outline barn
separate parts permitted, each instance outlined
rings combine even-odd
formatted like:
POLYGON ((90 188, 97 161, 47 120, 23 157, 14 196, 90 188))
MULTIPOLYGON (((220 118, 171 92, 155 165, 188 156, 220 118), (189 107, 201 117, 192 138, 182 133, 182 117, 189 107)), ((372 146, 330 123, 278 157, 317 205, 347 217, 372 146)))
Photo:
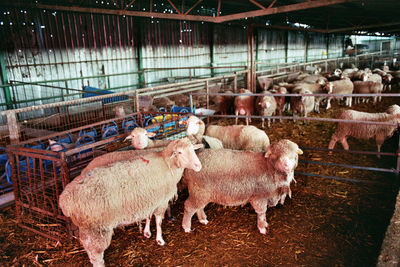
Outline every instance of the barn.
MULTIPOLYGON (((400 262, 399 245, 400 195, 399 190, 400 154, 400 64, 400 22, 395 19, 400 5, 396 0, 37 0, 1 0, 0 7, 0 238, 0 263, 4 266, 103 266, 180 265, 230 266, 322 266, 398 266, 400 262), (228 145, 221 136, 215 136, 224 148, 214 155, 259 156, 268 163, 270 148, 285 139, 295 142, 302 153, 285 177, 289 181, 282 190, 274 179, 267 180, 268 195, 250 173, 262 173, 252 162, 235 161, 233 157, 214 157, 218 169, 214 177, 202 177, 209 182, 223 181, 227 192, 232 203, 214 200, 203 208, 208 217, 199 212, 192 218, 190 234, 182 224, 193 190, 187 169, 171 188, 177 192, 176 199, 168 204, 172 214, 164 219, 162 227, 165 244, 159 240, 159 224, 151 218, 161 206, 154 206, 146 217, 135 217, 140 212, 120 207, 100 211, 103 217, 119 214, 132 214, 136 219, 115 223, 124 226, 111 229, 112 242, 99 250, 100 242, 94 245, 104 261, 95 262, 83 236, 99 227, 101 239, 106 233, 105 226, 93 226, 87 233, 76 216, 66 214, 60 196, 72 184, 104 180, 120 188, 127 186, 114 171, 130 162, 134 173, 147 172, 150 182, 162 168, 149 163, 148 158, 163 155, 150 147, 159 145, 163 151, 185 137, 204 146, 195 158, 215 150, 207 137, 192 138, 189 127, 193 114, 204 123, 206 133, 211 136, 211 125, 233 140, 228 145), (244 151, 255 138, 257 131, 270 140, 261 152, 244 151), (135 148, 133 130, 145 128, 147 148, 135 148), (245 184, 254 184, 254 194, 241 201, 237 199, 245 184), (252 200, 256 196, 265 199, 267 211, 256 213, 252 200), (253 129, 242 140, 233 129, 253 129), (264 233, 260 228, 260 213, 269 224, 264 233), (142 220, 149 218, 151 227, 142 233, 142 220), (87 172, 88 165, 100 160, 106 162, 87 172), (279 201, 270 194, 280 193, 279 201)), ((141 180, 146 185, 128 189, 131 194, 151 195, 155 203, 169 182, 152 183, 141 180)), ((104 196, 89 195, 92 201, 111 202, 118 198, 111 186, 98 189, 110 194, 112 201, 104 196)), ((136 199, 134 205, 142 207, 153 202, 136 199)), ((278 161, 268 165, 267 172, 280 166, 278 161)), ((75 207, 95 205, 90 201, 75 207)), ((174 174, 169 165, 166 177, 174 174)), ((121 203, 126 203, 128 194, 122 197, 121 203)), ((208 167, 203 164, 200 174, 208 167)))

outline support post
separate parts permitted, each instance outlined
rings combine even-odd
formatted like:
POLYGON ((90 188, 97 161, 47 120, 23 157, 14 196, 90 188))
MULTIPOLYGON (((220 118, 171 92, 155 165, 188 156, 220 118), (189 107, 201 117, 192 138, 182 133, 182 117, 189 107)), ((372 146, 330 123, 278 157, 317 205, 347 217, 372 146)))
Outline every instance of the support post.
POLYGON ((306 32, 304 33, 305 37, 305 42, 304 47, 305 45, 304 52, 304 62, 307 63, 308 61, 308 53, 309 43, 308 32, 306 32))
POLYGON ((9 111, 6 111, 6 117, 9 134, 10 142, 11 144, 15 144, 19 142, 20 136, 19 126, 17 122, 17 119, 15 111, 11 110, 7 110, 9 111))
POLYGON ((233 92, 236 93, 237 91, 237 74, 238 73, 234 72, 234 85, 233 92))
MULTIPOLYGON (((6 65, 5 63, 3 51, 0 50, 0 60, 1 84, 4 85, 8 84, 8 78, 6 70, 6 65)), ((13 105, 12 98, 9 85, 3 88, 4 96, 5 94, 6 105, 7 109, 13 109, 13 105)))
POLYGON ((288 63, 288 52, 289 36, 289 32, 287 29, 285 32, 285 63, 288 63))
POLYGON ((250 70, 250 74, 248 77, 250 78, 248 82, 248 89, 252 92, 254 92, 254 77, 255 73, 254 68, 254 33, 253 26, 251 25, 249 25, 247 29, 248 29, 247 34, 248 32, 248 61, 250 70))
POLYGON ((211 77, 213 77, 215 76, 214 63, 214 41, 215 43, 214 34, 215 28, 214 23, 210 23, 209 26, 209 35, 210 41, 209 45, 210 55, 210 61, 211 73, 211 77))
MULTIPOLYGON (((210 81, 206 80, 206 94, 207 92, 206 99, 206 108, 208 109, 210 108, 209 103, 209 82, 210 81)), ((207 124, 211 123, 210 122, 210 118, 208 116, 207 118, 207 124)))
POLYGON ((143 125, 142 116, 140 111, 139 96, 137 89, 135 92, 135 97, 136 111, 138 115, 138 122, 141 127, 143 127, 143 125))
POLYGON ((142 57, 142 28, 143 26, 141 22, 141 19, 138 19, 137 36, 137 48, 136 46, 137 52, 137 60, 139 75, 138 73, 139 79, 138 84, 139 82, 139 88, 143 88, 145 87, 144 74, 143 64, 142 57))

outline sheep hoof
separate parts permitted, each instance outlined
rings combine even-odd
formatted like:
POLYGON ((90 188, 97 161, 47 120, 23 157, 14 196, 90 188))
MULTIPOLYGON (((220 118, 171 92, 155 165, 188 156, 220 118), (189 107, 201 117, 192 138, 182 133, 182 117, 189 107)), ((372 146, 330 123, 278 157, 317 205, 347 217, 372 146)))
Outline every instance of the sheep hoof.
POLYGON ((191 229, 189 228, 184 228, 185 233, 190 233, 191 231, 191 229))
POLYGON ((209 221, 206 219, 202 220, 200 220, 200 223, 204 225, 207 225, 209 221))
POLYGON ((165 241, 161 238, 162 239, 157 239, 157 243, 158 245, 163 246, 165 245, 165 241))
POLYGON ((260 233, 264 235, 266 234, 266 229, 264 226, 263 228, 259 228, 260 233))
POLYGON ((150 238, 151 236, 151 232, 144 231, 144 233, 143 233, 146 238, 150 238))

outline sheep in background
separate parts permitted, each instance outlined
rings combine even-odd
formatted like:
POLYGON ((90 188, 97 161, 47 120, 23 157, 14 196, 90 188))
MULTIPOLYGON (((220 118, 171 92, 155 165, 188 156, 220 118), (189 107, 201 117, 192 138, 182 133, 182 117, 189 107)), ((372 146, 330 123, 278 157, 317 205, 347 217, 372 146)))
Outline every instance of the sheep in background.
POLYGON ((149 138, 152 137, 156 136, 156 133, 147 131, 146 129, 138 127, 136 127, 125 139, 124 141, 129 140, 131 140, 131 144, 134 149, 141 149, 157 147, 164 147, 168 145, 171 141, 172 140, 153 140, 149 138))
MULTIPOLYGON (((233 107, 234 96, 226 95, 216 95, 214 99, 215 104, 218 106, 218 109, 221 115, 226 115, 230 113, 231 113, 232 105, 233 107)), ((221 91, 218 93, 226 93, 233 94, 233 92, 229 90, 225 91, 221 91)))
POLYGON ((223 145, 221 141, 216 138, 204 135, 205 129, 205 125, 203 121, 197 117, 192 115, 184 122, 187 126, 186 134, 190 141, 194 144, 204 144, 205 148, 216 149, 222 149, 223 145))
MULTIPOLYGON (((255 97, 253 96, 246 95, 242 96, 239 95, 235 97, 234 104, 235 110, 235 114, 237 117, 240 113, 240 115, 250 116, 255 113, 254 112, 254 101, 255 97)), ((247 89, 241 89, 240 92, 242 94, 251 94, 251 92, 247 89)), ((251 118, 247 117, 246 118, 246 125, 248 125, 250 120, 251 123, 251 118)), ((236 117, 235 122, 236 125, 238 122, 238 118, 236 117)))
POLYGON ((177 195, 177 184, 180 180, 185 168, 189 168, 197 172, 201 170, 202 166, 194 151, 198 145, 193 146, 186 137, 172 142, 161 152, 150 153, 145 156, 147 161, 141 159, 119 162, 106 167, 102 167, 94 169, 83 176, 79 176, 67 185, 59 197, 59 205, 65 216, 70 217, 73 223, 79 227, 79 238, 89 257, 91 263, 95 266, 104 266, 103 256, 111 241, 114 228, 142 221, 154 214, 156 218, 157 236, 156 240, 159 245, 164 245, 161 226, 163 216, 169 201, 177 195))
MULTIPOLYGON (((325 79, 318 79, 313 83, 299 83, 293 88, 292 92, 298 92, 302 89, 308 91, 313 94, 326 93, 325 85, 327 84, 327 80, 325 79)), ((327 97, 321 96, 323 97, 319 96, 318 97, 314 97, 314 110, 319 113, 319 109, 320 103, 327 97)), ((308 98, 307 105, 310 106, 312 105, 311 100, 312 99, 308 98)), ((310 111, 306 112, 309 113, 310 111)))
MULTIPOLYGON (((382 85, 379 83, 378 83, 371 81, 353 81, 354 89, 353 93, 356 94, 373 94, 382 93, 382 85)), ((355 104, 361 103, 360 99, 362 98, 360 97, 356 97, 355 100, 355 104)), ((373 104, 375 105, 377 101, 377 96, 373 96, 373 104)))
MULTIPOLYGON (((282 113, 285 107, 286 102, 285 98, 287 98, 284 96, 274 96, 276 103, 276 109, 278 112, 280 117, 281 115, 282 117, 282 113)), ((274 85, 272 90, 270 92, 274 94, 287 94, 288 92, 286 88, 278 85, 274 85)), ((280 119, 280 122, 282 122, 282 119, 280 119)))
MULTIPOLYGON (((290 99, 290 103, 291 109, 293 113, 293 116, 296 116, 298 112, 301 116, 307 117, 308 113, 312 112, 314 109, 315 101, 315 97, 313 96, 301 96, 297 97, 293 95, 290 99)), ((306 89, 300 88, 299 88, 295 90, 294 89, 293 94, 312 94, 312 92, 306 89)), ((292 121, 296 122, 296 119, 292 121)))
POLYGON ((265 154, 260 152, 237 151, 228 149, 214 150, 205 150, 197 154, 203 166, 201 171, 197 173, 189 170, 185 170, 183 179, 188 186, 189 196, 185 202, 184 207, 184 214, 182 224, 183 229, 187 232, 191 232, 191 218, 197 211, 197 216, 201 224, 207 224, 208 222, 204 209, 208 203, 212 202, 223 205, 232 206, 245 205, 249 201, 257 214, 257 227, 261 234, 265 234, 268 226, 266 219, 266 214, 267 208, 275 206, 279 201, 283 203, 286 196, 291 194, 290 188, 290 184, 294 177, 294 170, 297 166, 298 162, 298 155, 303 153, 296 144, 288 140, 282 140, 269 146, 265 154))
MULTIPOLYGON (((277 104, 275 99, 272 93, 267 91, 263 91, 264 96, 258 96, 256 100, 256 108, 259 115, 264 116, 270 116, 275 115, 276 107, 277 109, 277 104)), ((264 117, 260 120, 262 120, 262 129, 264 129, 265 118, 264 117)), ((271 119, 269 117, 268 119, 268 128, 270 128, 270 123, 271 119)))
POLYGON ((155 98, 153 102, 154 104, 157 108, 165 108, 167 110, 171 110, 172 106, 174 106, 177 104, 169 98, 167 97, 158 97, 160 98, 155 98))
POLYGON ((269 144, 269 139, 265 132, 253 126, 236 125, 228 126, 209 125, 206 130, 206 135, 219 139, 222 143, 224 148, 240 150, 265 151, 269 144))
MULTIPOLYGON (((341 80, 334 81, 330 82, 326 85, 326 91, 330 94, 352 94, 354 87, 353 83, 348 77, 344 76, 343 76, 341 80)), ((349 96, 344 98, 346 98, 346 105, 350 107, 351 107, 352 103, 352 98, 353 97, 349 96)), ((331 106, 330 101, 331 103, 331 97, 328 97, 328 101, 326 109, 329 109, 331 106)))
MULTIPOLYGON (((336 142, 340 141, 344 149, 348 151, 349 147, 347 141, 347 137, 350 136, 361 139, 366 139, 375 138, 377 146, 377 151, 380 152, 381 146, 386 139, 392 136, 400 122, 400 107, 397 105, 391 105, 385 113, 373 113, 361 112, 353 110, 343 110, 337 118, 345 120, 351 120, 379 122, 387 122, 396 124, 395 126, 385 125, 376 125, 370 124, 339 122, 335 132, 332 136, 328 148, 330 149, 334 149, 336 142)), ((381 158, 379 154, 377 158, 381 158)))

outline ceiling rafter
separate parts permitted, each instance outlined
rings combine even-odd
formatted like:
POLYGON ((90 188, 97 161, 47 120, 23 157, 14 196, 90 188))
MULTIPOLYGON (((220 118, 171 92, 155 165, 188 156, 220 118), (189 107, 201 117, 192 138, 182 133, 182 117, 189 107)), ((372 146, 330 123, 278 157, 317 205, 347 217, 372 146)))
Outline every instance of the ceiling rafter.
POLYGON ((267 9, 265 7, 256 1, 254 0, 249 0, 250 2, 259 7, 262 9, 267 9))
POLYGON ((189 14, 199 3, 203 1, 204 0, 198 0, 192 7, 187 10, 184 14, 185 15, 189 14))
POLYGON ((272 2, 271 3, 268 7, 268 8, 272 8, 273 6, 277 1, 278 0, 275 0, 272 2))
POLYGON ((182 14, 179 9, 175 6, 171 0, 167 0, 170 4, 176 11, 178 14, 182 14))

